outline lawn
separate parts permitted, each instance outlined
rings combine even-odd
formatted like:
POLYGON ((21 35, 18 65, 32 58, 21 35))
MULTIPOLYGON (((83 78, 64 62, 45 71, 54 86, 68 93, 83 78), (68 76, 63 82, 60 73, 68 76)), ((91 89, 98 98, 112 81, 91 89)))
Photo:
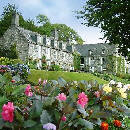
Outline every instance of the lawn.
POLYGON ((52 80, 56 80, 60 77, 61 77, 67 81, 77 81, 84 80, 88 81, 93 80, 98 80, 96 81, 100 84, 108 83, 109 82, 102 79, 100 79, 100 78, 89 73, 85 73, 69 72, 56 71, 52 71, 36 70, 31 70, 31 73, 28 78, 28 81, 35 83, 38 83, 38 79, 41 78, 43 81, 43 79, 52 80))

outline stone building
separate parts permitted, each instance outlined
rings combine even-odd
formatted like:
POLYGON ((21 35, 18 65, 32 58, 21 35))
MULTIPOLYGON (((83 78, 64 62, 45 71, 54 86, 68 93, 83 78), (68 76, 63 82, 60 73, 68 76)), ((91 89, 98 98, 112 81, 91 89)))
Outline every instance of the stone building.
POLYGON ((11 25, 0 40, 0 45, 3 45, 5 48, 9 48, 12 44, 16 44, 16 48, 18 52, 19 58, 25 61, 29 58, 36 59, 39 61, 37 65, 39 69, 41 66, 41 59, 43 55, 46 57, 47 65, 51 65, 51 63, 56 64, 58 65, 65 70, 70 70, 71 66, 73 66, 73 57, 72 53, 73 49, 69 42, 67 43, 66 43, 62 41, 58 41, 58 35, 56 30, 54 30, 53 35, 52 37, 46 37, 48 36, 38 34, 38 33, 27 30, 19 26, 19 16, 18 14, 14 14, 13 16, 11 25))
MULTIPOLYGON (((126 72, 127 68, 130 73, 130 65, 126 62, 125 58, 118 54, 118 49, 115 45, 103 44, 88 44, 78 45, 80 44, 71 45, 69 39, 67 43, 66 43, 62 41, 58 41, 58 34, 56 30, 53 31, 53 36, 51 37, 46 37, 48 36, 38 34, 38 33, 27 30, 19 26, 19 16, 18 14, 14 14, 12 18, 12 22, 11 25, 5 33, 0 39, 0 46, 4 47, 5 48, 9 48, 11 45, 16 44, 16 48, 18 52, 19 58, 25 61, 29 58, 36 59, 37 59, 38 63, 37 65, 40 70, 41 66, 41 62, 42 56, 46 56, 47 65, 49 66, 53 63, 59 65, 62 69, 70 71, 73 67, 73 62, 74 58, 73 56, 73 52, 77 52, 80 54, 81 58, 81 63, 80 67, 82 71, 83 70, 90 72, 94 72, 96 71, 98 72, 102 72, 107 71, 109 64, 107 61, 108 56, 122 57, 123 60, 124 58, 123 64, 125 64, 125 74, 126 72)), ((118 71, 118 66, 117 59, 116 57, 115 73, 119 72, 118 71)))
POLYGON ((81 70, 87 71, 90 72, 103 72, 118 73, 118 67, 119 65, 118 60, 119 56, 121 59, 120 68, 120 72, 125 72, 123 73, 129 72, 126 70, 129 70, 128 63, 126 59, 118 53, 118 47, 114 45, 110 45, 106 43, 103 44, 101 43, 97 44, 94 44, 74 45, 74 51, 78 52, 80 54, 81 58, 81 70), (113 56, 115 59, 114 63, 112 63, 112 61, 108 58, 112 58, 113 56), (123 71, 123 67, 124 65, 124 69, 123 71))

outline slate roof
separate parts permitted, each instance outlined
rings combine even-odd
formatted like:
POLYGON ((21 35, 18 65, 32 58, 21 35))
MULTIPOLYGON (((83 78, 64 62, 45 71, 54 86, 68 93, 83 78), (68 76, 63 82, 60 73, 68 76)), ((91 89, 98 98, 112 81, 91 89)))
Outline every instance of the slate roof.
POLYGON ((29 36, 35 36, 39 34, 37 32, 33 32, 29 30, 25 29, 21 27, 17 27, 21 34, 22 32, 23 36, 24 36, 31 42, 36 44, 36 42, 29 36))
MULTIPOLYGON (((25 38, 27 38, 29 42, 36 44, 37 44, 37 35, 39 35, 43 37, 45 37, 45 35, 41 35, 36 32, 33 32, 29 30, 25 29, 21 27, 17 27, 20 32, 24 37, 25 35, 25 38), (36 37, 35 38, 35 36, 36 36, 36 37)), ((67 43, 66 50, 66 51, 72 53, 72 45, 68 44, 67 43)), ((54 44, 54 40, 53 43, 54 44)), ((54 47, 54 45, 52 46, 54 47)), ((52 44, 52 41, 51 42, 52 44)))
POLYGON ((74 50, 80 53, 81 56, 85 56, 89 57, 90 56, 89 51, 91 51, 91 56, 101 56, 102 54, 103 49, 104 51, 104 55, 103 53, 104 57, 106 55, 111 55, 115 52, 116 46, 114 45, 110 45, 106 43, 102 44, 104 43, 99 43, 97 44, 89 44, 77 45, 79 44, 75 45, 74 46, 74 50))

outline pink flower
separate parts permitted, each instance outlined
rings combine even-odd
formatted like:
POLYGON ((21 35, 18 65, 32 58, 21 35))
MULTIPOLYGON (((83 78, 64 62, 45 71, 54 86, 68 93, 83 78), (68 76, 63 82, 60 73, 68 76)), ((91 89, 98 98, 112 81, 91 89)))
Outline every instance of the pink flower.
POLYGON ((31 97, 33 94, 31 90, 31 86, 29 85, 28 84, 25 90, 25 95, 31 97))
POLYGON ((66 99, 66 95, 63 93, 59 94, 58 95, 56 98, 61 101, 65 101, 66 99))
POLYGON ((47 84, 47 80, 43 80, 43 86, 47 84))
POLYGON ((80 104, 82 107, 83 109, 84 107, 88 102, 88 99, 87 94, 86 96, 84 92, 83 92, 78 95, 78 99, 77 104, 80 104))
POLYGON ((7 106, 5 103, 2 108, 2 113, 1 113, 3 120, 11 122, 13 122, 14 115, 13 111, 14 113, 14 107, 12 102, 8 102, 7 106))
POLYGON ((101 92, 97 91, 93 94, 98 98, 100 97, 100 93, 101 92))
POLYGON ((61 119, 62 121, 66 121, 66 116, 63 115, 61 119))

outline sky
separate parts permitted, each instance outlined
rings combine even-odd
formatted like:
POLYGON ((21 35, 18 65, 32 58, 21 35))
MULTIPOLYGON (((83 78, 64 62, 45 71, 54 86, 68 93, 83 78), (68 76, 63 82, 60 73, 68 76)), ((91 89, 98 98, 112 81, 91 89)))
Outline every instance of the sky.
POLYGON ((82 38, 85 42, 83 43, 88 44, 92 44, 105 42, 99 38, 101 38, 103 37, 103 33, 100 33, 100 28, 94 27, 86 27, 86 26, 81 24, 81 20, 79 20, 75 17, 76 15, 74 12, 74 11, 81 10, 84 5, 86 0, 0 0, 0 15, 1 15, 3 11, 3 7, 7 5, 8 3, 13 4, 15 4, 18 9, 22 14, 25 19, 33 19, 35 20, 37 15, 39 14, 43 14, 47 16, 50 20, 51 23, 56 23, 65 24, 70 27, 74 29, 82 38))

